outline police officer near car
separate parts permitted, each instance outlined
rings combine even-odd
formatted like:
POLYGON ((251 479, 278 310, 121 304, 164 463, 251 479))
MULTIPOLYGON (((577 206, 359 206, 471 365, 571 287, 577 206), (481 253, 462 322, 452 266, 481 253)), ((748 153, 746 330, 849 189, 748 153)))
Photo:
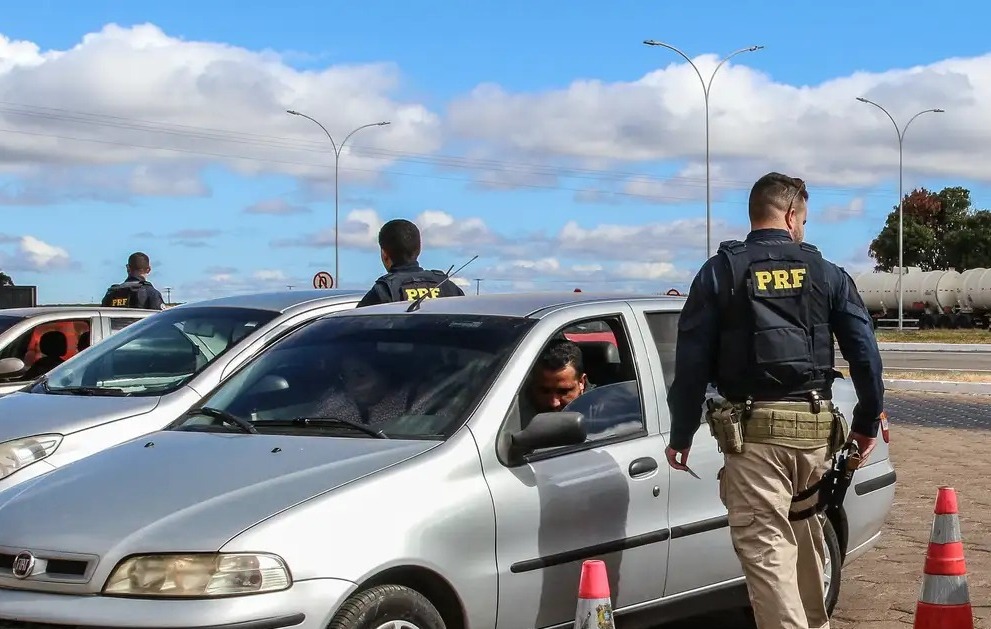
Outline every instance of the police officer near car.
POLYGON ((434 298, 456 296, 464 296, 464 292, 441 271, 423 269, 417 261, 421 251, 421 237, 417 226, 410 221, 403 219, 394 219, 385 223, 379 231, 378 239, 382 263, 388 273, 377 279, 372 287, 358 303, 357 307, 400 301, 411 302, 421 298, 434 298))
POLYGON ((164 300, 160 292, 146 278, 151 272, 150 258, 144 252, 135 252, 130 255, 126 264, 127 276, 124 282, 111 285, 107 290, 101 304, 106 307, 121 307, 160 310, 165 310, 164 300))
POLYGON ((724 241, 695 277, 679 322, 675 375, 668 398, 672 426, 666 456, 671 468, 689 471, 688 456, 710 382, 724 400, 706 399, 706 421, 725 459, 718 476, 720 497, 727 510, 732 543, 742 566, 758 629, 805 629, 829 626, 822 579, 825 548, 822 526, 816 511, 816 487, 838 450, 855 447, 864 463, 873 449, 883 410, 882 366, 872 322, 849 274, 824 258, 815 246, 803 242, 809 195, 804 181, 771 171, 755 183, 748 198, 751 230, 745 241, 724 241), (847 363, 858 398, 850 425, 831 401, 831 383, 839 374, 834 368, 834 336, 847 363))

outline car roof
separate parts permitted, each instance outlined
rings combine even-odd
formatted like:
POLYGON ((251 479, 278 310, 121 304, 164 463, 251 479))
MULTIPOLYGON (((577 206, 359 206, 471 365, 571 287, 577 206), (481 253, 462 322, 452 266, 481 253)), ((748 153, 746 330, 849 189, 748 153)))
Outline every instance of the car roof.
POLYGON ((358 301, 367 291, 359 290, 335 289, 315 289, 313 290, 290 290, 248 293, 189 302, 172 308, 177 309, 201 307, 228 307, 249 308, 267 310, 283 313, 292 308, 304 305, 310 307, 350 301, 358 301))
POLYGON ((123 314, 127 313, 148 314, 155 312, 150 310, 142 309, 78 305, 55 305, 51 306, 38 306, 32 307, 0 309, 0 316, 9 316, 27 318, 41 315, 52 314, 62 314, 78 312, 91 312, 95 311, 104 312, 111 312, 123 314))
MULTIPOLYGON (((680 311, 685 301, 685 296, 652 295, 644 293, 622 292, 578 292, 540 292, 502 293, 426 299, 421 302, 418 312, 433 314, 488 315, 519 317, 540 317, 558 309, 596 303, 634 302, 663 310, 680 311)), ((364 307, 347 313, 358 315, 391 314, 403 312, 409 308, 409 301, 364 307)))

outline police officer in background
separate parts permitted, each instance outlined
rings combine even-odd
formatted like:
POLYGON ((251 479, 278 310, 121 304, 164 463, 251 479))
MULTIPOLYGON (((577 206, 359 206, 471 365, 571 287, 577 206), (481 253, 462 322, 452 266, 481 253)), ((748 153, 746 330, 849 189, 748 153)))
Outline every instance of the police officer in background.
POLYGON ((724 455, 724 466, 718 474, 721 498, 726 507, 733 545, 743 568, 758 628, 801 629, 829 626, 823 584, 824 541, 821 522, 812 509, 818 499, 812 488, 828 467, 831 456, 849 441, 855 442, 864 462, 873 449, 883 408, 882 365, 871 319, 848 273, 822 257, 816 247, 803 242, 809 197, 804 181, 773 172, 758 179, 748 198, 751 230, 745 241, 724 241, 695 277, 679 322, 675 375, 668 398, 672 425, 666 454, 670 467, 684 471, 710 381, 726 402, 707 401, 706 420, 724 455), (833 334, 848 365, 858 399, 850 426, 830 401, 834 371, 833 334))
POLYGON ((149 258, 145 253, 135 252, 129 256, 126 267, 127 277, 123 283, 115 284, 109 287, 102 301, 102 306, 138 308, 142 309, 161 310, 165 309, 164 301, 162 295, 146 278, 151 271, 151 266, 149 258))
POLYGON ((394 219, 385 223, 379 231, 378 240, 381 251, 381 259, 387 273, 377 279, 373 286, 359 302, 357 307, 400 301, 414 301, 420 297, 433 298, 455 296, 464 296, 464 292, 451 281, 445 281, 448 275, 438 270, 424 270, 417 261, 421 251, 420 232, 415 224, 405 219, 394 219))

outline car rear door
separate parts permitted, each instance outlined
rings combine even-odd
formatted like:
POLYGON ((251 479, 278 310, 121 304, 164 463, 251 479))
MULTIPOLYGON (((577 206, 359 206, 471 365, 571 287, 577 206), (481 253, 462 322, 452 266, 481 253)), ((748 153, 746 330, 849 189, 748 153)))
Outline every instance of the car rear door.
MULTIPOLYGON (((724 462, 705 421, 701 405, 698 413, 700 425, 691 448, 688 463, 699 479, 686 472, 671 470, 667 516, 671 531, 668 572, 664 595, 668 597, 695 589, 725 582, 742 576, 742 570, 733 550, 729 535, 727 512, 720 498, 717 474, 724 462)), ((666 403, 667 394, 674 377, 677 330, 680 310, 653 309, 634 304, 636 319, 647 337, 651 349, 648 359, 655 371, 662 375, 654 380, 664 385, 656 388, 660 423, 665 443, 670 435, 670 417, 666 403)))

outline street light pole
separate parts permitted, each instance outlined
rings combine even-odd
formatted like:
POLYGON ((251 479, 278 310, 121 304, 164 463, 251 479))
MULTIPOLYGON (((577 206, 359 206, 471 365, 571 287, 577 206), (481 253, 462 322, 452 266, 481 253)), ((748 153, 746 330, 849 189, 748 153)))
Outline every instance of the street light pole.
POLYGON ((715 68, 707 83, 703 78, 698 68, 685 53, 671 45, 653 40, 645 40, 644 44, 650 46, 659 46, 672 50, 684 58, 695 70, 703 89, 705 110, 706 166, 706 254, 707 260, 711 255, 711 193, 710 170, 710 142, 709 119, 709 96, 712 82, 722 65, 735 56, 744 52, 751 52, 763 49, 764 45, 759 45, 742 48, 724 57, 715 68))
POLYGON ((872 101, 862 97, 856 97, 857 101, 873 105, 885 113, 895 128, 898 139, 899 157, 899 191, 898 195, 899 201, 898 207, 899 217, 898 246, 899 253, 898 298, 898 330, 903 331, 903 278, 905 270, 903 256, 904 251, 903 240, 903 143, 905 134, 910 124, 918 117, 926 113, 942 113, 946 110, 936 108, 920 111, 910 118, 903 128, 899 129, 898 125, 889 112, 882 106, 872 101))
POLYGON ((330 140, 334 149, 335 159, 335 249, 334 286, 340 286, 339 261, 339 189, 338 185, 339 173, 339 165, 340 155, 349 138, 357 132, 363 129, 375 126, 383 126, 391 124, 389 121, 375 122, 360 126, 351 131, 338 146, 331 135, 321 123, 310 116, 294 110, 286 110, 289 114, 303 117, 310 120, 319 126, 330 140))

